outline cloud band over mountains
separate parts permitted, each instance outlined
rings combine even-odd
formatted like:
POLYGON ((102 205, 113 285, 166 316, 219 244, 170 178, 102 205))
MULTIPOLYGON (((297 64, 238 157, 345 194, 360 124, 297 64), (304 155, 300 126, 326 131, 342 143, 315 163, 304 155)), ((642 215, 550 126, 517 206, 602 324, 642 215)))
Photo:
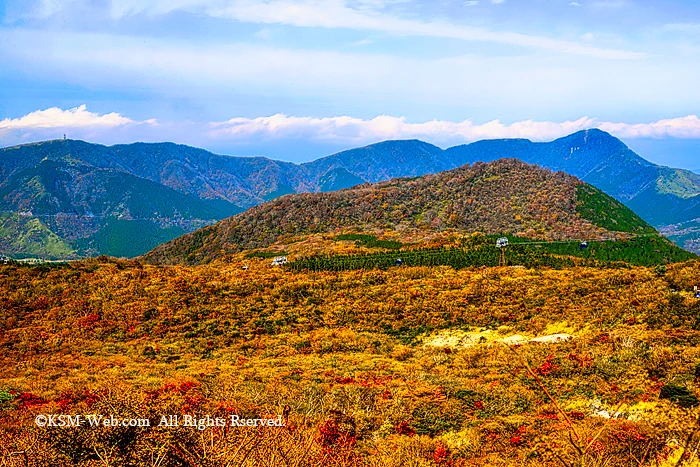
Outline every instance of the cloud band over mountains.
POLYGON ((606 122, 587 117, 561 123, 529 120, 506 124, 496 120, 480 124, 467 120, 459 122, 436 120, 420 123, 408 123, 405 118, 383 115, 367 120, 345 116, 322 118, 296 117, 278 114, 267 117, 249 118, 235 118, 225 122, 211 124, 213 137, 234 139, 258 137, 288 138, 301 137, 323 140, 341 140, 360 143, 379 140, 416 138, 436 142, 470 142, 482 139, 507 138, 524 138, 536 141, 548 141, 584 129, 599 128, 621 138, 700 138, 700 119, 694 115, 648 123, 635 124, 606 122))
POLYGON ((321 118, 288 116, 283 114, 252 118, 239 117, 221 122, 202 123, 188 122, 158 122, 154 119, 138 121, 115 112, 102 114, 89 111, 85 105, 69 109, 51 108, 32 112, 24 116, 0 121, 0 143, 8 145, 44 139, 58 138, 67 132, 73 139, 89 139, 94 142, 112 143, 139 140, 156 141, 171 140, 178 143, 184 129, 190 136, 190 144, 199 144, 206 147, 208 143, 225 141, 244 145, 252 141, 299 139, 352 146, 392 139, 420 139, 440 145, 451 145, 471 142, 483 139, 510 138, 524 138, 536 141, 549 141, 584 129, 599 128, 623 139, 650 138, 700 138, 700 118, 695 115, 666 119, 648 123, 628 123, 600 121, 594 118, 584 117, 572 121, 556 122, 526 120, 508 124, 495 120, 479 124, 469 119, 462 121, 433 120, 419 123, 408 122, 405 117, 382 115, 370 119, 342 116, 321 118))

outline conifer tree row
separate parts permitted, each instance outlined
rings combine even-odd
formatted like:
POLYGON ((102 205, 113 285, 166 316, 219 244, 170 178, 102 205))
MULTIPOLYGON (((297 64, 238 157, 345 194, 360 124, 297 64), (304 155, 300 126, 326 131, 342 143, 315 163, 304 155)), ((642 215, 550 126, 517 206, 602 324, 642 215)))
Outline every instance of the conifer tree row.
MULTIPOLYGON (((688 260, 697 257, 679 248, 660 236, 649 236, 620 241, 589 242, 584 249, 579 241, 553 242, 534 242, 519 238, 510 237, 510 246, 506 248, 506 266, 521 266, 529 268, 544 267, 560 269, 577 265, 596 267, 623 267, 627 265, 651 266, 688 260)), ((500 251, 495 246, 495 236, 484 236, 480 235, 463 239, 460 247, 438 248, 422 248, 406 250, 398 250, 359 254, 310 256, 290 262, 287 266, 293 270, 330 271, 338 271, 358 269, 385 269, 396 266, 450 266, 457 269, 469 267, 498 266, 500 251)))

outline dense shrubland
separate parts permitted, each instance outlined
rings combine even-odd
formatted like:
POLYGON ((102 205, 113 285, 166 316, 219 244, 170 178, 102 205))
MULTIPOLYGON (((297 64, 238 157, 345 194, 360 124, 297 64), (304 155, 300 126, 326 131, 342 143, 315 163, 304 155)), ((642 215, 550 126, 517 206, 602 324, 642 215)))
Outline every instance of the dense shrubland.
POLYGON ((698 262, 653 267, 548 269, 412 267, 334 272, 297 272, 269 266, 269 259, 240 256, 234 263, 194 267, 156 267, 101 258, 59 267, 0 266, 0 437, 0 465, 111 466, 327 465, 348 466, 465 466, 470 465, 601 466, 675 465, 681 459, 695 463, 698 442, 697 378, 700 374, 700 303, 690 292, 700 273, 698 262), (287 427, 225 428, 36 428, 32 422, 38 413, 94 413, 157 419, 164 414, 259 417, 285 415, 287 427), (497 341, 518 334, 531 337, 568 332, 576 337, 567 341, 509 347, 497 341), (476 336, 473 345, 454 345, 451 337, 476 336), (627 414, 618 420, 601 417, 602 412, 627 414))

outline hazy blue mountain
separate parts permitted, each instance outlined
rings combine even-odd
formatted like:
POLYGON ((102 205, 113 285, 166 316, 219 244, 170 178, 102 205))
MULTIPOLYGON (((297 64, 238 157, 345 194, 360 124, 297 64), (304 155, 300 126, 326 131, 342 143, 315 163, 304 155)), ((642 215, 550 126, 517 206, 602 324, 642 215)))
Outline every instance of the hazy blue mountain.
MULTIPOLYGON (((377 182, 399 177, 414 177, 451 169, 479 161, 488 162, 503 158, 516 158, 528 163, 571 174, 613 196, 681 245, 700 252, 700 175, 690 171, 659 166, 645 160, 631 150, 620 140, 600 130, 586 130, 550 142, 540 143, 522 139, 487 140, 445 149, 417 140, 387 141, 345 151, 303 164, 277 161, 262 157, 232 157, 173 143, 137 143, 110 147, 73 140, 57 140, 0 149, 0 210, 8 214, 22 214, 22 222, 12 215, 0 219, 0 230, 15 232, 31 224, 34 235, 22 236, 24 244, 36 238, 54 235, 66 244, 55 250, 63 254, 70 249, 76 254, 140 254, 157 242, 220 220, 232 214, 286 194, 337 190, 368 182, 377 182), (147 222, 149 226, 134 224, 128 227, 114 220, 147 222), (26 222, 31 217, 37 219, 42 227, 26 222)), ((0 253, 29 254, 27 250, 5 243, 0 253)), ((31 251, 43 251, 34 245, 31 251)))
POLYGON ((136 143, 125 145, 106 146, 71 140, 55 140, 40 143, 18 146, 0 151, 0 174, 6 176, 13 171, 34 166, 43 159, 62 160, 67 157, 96 168, 111 169, 133 175, 203 199, 221 199, 245 208, 262 203, 266 194, 277 191, 280 185, 291 186, 296 192, 311 189, 306 183, 308 177, 301 167, 292 163, 276 161, 262 157, 234 157, 217 155, 201 149, 172 143, 136 143))
POLYGON ((386 141, 359 148, 348 150, 307 163, 301 165, 312 179, 312 184, 318 186, 318 181, 326 174, 334 169, 341 168, 358 177, 363 181, 374 182, 387 180, 398 177, 417 176, 446 170, 457 167, 450 161, 444 157, 444 151, 436 146, 417 140, 402 140, 398 141, 386 141))
POLYGON ((480 161, 489 161, 504 157, 513 157, 557 171, 563 171, 576 176, 624 202, 632 199, 648 187, 649 183, 657 178, 658 167, 642 158, 629 149, 618 139, 600 130, 587 130, 547 143, 534 143, 528 140, 491 140, 453 147, 445 151, 446 158, 458 165, 480 161))
POLYGON ((342 189, 349 188, 365 182, 366 181, 344 169, 340 167, 338 167, 328 171, 320 178, 318 183, 320 191, 325 192, 336 191, 342 189))

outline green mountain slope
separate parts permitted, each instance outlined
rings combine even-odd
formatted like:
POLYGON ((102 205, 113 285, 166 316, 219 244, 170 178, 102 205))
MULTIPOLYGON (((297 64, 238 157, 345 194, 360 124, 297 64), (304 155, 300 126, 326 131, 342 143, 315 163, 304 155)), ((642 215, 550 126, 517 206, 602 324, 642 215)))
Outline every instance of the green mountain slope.
POLYGON ((77 253, 74 248, 49 229, 39 218, 27 215, 20 215, 12 213, 0 213, 0 254, 6 255, 11 254, 15 259, 28 258, 61 259, 77 258, 77 253))
POLYGON ((98 252, 104 255, 119 257, 133 257, 138 256, 162 243, 167 242, 187 232, 179 226, 163 227, 155 222, 144 220, 122 220, 114 218, 109 218, 100 225, 99 231, 89 237, 81 239, 75 242, 76 247, 83 252, 98 252))
POLYGON ((655 229, 645 222, 630 209, 618 201, 593 186, 586 184, 581 184, 576 187, 576 193, 577 205, 576 210, 582 218, 588 220, 593 224, 610 231, 626 232, 638 234, 652 234, 656 233, 655 229))
MULTIPOLYGON (((0 211, 11 213, 25 213, 39 221, 52 235, 36 235, 36 226, 27 222, 16 223, 6 232, 14 232, 22 241, 6 240, 3 253, 13 257, 30 256, 45 256, 53 258, 71 258, 80 255, 114 254, 121 256, 136 256, 149 250, 160 242, 169 240, 182 233, 196 229, 242 211, 238 207, 222 199, 201 199, 193 195, 182 193, 158 183, 112 168, 92 165, 70 154, 49 154, 39 160, 29 160, 34 164, 4 164, 7 176, 0 184, 0 211), (55 237, 59 240, 61 247, 57 247, 55 237)), ((111 160, 101 165, 115 165, 111 160)), ((7 151, 1 151, 0 156, 7 156, 7 151)))

